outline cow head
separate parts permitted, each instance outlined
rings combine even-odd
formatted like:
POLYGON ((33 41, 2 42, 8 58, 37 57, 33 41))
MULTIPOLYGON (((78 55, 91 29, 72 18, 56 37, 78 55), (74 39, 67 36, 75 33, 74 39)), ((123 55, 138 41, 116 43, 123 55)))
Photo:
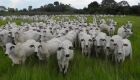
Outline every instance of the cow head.
POLYGON ((6 50, 5 55, 10 55, 14 54, 15 46, 15 45, 11 43, 7 43, 6 46, 6 50))
POLYGON ((71 54, 72 56, 73 54, 73 46, 71 42, 67 40, 65 41, 60 45, 59 46, 58 51, 57 49, 57 54, 62 54, 60 55, 68 59, 72 58, 71 54))

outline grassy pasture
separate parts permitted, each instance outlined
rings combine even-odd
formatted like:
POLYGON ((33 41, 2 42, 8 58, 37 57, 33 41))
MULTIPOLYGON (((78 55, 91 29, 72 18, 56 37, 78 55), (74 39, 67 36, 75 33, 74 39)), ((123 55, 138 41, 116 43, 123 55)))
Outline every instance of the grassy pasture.
MULTIPOLYGON (((101 59, 93 58, 95 57, 88 58, 81 55, 81 51, 79 49, 75 49, 75 55, 74 59, 71 63, 68 73, 64 76, 64 75, 58 72, 56 57, 51 57, 48 63, 38 61, 35 57, 31 57, 27 59, 27 61, 25 65, 17 65, 13 67, 11 66, 11 62, 9 58, 6 56, 4 56, 4 53, 2 49, 0 49, 0 80, 140 80, 140 55, 139 51, 140 47, 140 17, 136 16, 128 16, 124 17, 114 17, 114 20, 118 22, 118 27, 119 27, 124 24, 126 24, 128 20, 132 22, 133 24, 133 33, 134 35, 130 38, 133 48, 133 58, 130 62, 130 60, 126 60, 123 64, 116 64, 116 65, 110 62, 106 62, 105 60, 101 59)), ((92 19, 89 15, 88 19, 88 23, 92 22, 92 19)), ((0 20, 0 25, 2 25, 6 23, 5 21, 0 20)), ((20 24, 21 22, 21 20, 15 20, 16 23, 20 24)))

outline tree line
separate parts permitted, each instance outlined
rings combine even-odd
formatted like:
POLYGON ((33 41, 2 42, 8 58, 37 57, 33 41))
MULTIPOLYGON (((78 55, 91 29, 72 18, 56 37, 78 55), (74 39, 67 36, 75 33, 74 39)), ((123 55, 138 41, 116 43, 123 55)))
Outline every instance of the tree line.
POLYGON ((118 2, 118 3, 114 0, 102 0, 101 4, 99 4, 99 3, 95 1, 90 3, 87 8, 83 9, 86 11, 91 14, 122 14, 125 15, 123 14, 127 15, 131 15, 129 14, 134 15, 140 15, 140 5, 136 5, 130 6, 128 2, 123 0, 123 1, 118 2))
POLYGON ((76 14, 112 14, 117 15, 115 14, 126 15, 140 15, 140 4, 136 5, 130 6, 128 2, 123 0, 123 1, 118 2, 118 3, 114 0, 102 0, 102 2, 100 4, 96 1, 94 1, 89 4, 88 3, 88 7, 84 7, 83 9, 77 9, 73 7, 72 8, 70 4, 64 4, 57 1, 53 2, 55 3, 51 3, 41 6, 39 7, 41 8, 34 8, 33 10, 32 6, 29 6, 28 9, 24 8, 20 10, 11 8, 8 8, 8 12, 14 13, 18 13, 22 14, 20 13, 28 14, 41 13, 39 14, 48 13, 54 14, 55 13, 62 14, 60 13, 66 14, 64 13, 73 14, 71 13, 76 14))

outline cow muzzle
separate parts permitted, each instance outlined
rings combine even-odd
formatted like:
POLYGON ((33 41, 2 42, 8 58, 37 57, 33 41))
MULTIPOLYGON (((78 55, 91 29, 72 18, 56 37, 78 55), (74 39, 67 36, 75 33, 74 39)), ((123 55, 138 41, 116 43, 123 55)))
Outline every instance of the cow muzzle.
POLYGON ((34 52, 34 54, 37 54, 37 52, 34 52))
POLYGON ((8 56, 8 54, 5 54, 5 56, 8 56))
POLYGON ((69 57, 71 55, 67 54, 66 53, 66 57, 69 57))
POLYGON ((102 46, 97 46, 97 48, 100 48, 102 46))

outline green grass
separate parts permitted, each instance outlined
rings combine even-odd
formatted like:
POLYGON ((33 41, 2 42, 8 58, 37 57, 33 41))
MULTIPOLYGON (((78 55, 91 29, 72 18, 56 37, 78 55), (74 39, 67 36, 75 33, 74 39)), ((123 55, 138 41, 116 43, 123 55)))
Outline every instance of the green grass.
MULTIPOLYGON (((118 22, 118 27, 119 27, 124 24, 126 24, 128 20, 132 21, 133 25, 134 34, 130 39, 132 43, 133 49, 133 59, 130 61, 129 59, 127 60, 122 64, 114 64, 110 62, 106 62, 105 60, 101 59, 97 59, 93 57, 91 58, 87 58, 81 55, 81 54, 80 50, 76 49, 75 52, 75 56, 73 61, 71 62, 70 67, 68 72, 65 76, 62 74, 58 72, 58 70, 56 58, 55 56, 51 57, 48 63, 44 62, 39 62, 36 58, 32 57, 28 59, 25 65, 17 65, 13 67, 11 66, 11 62, 9 58, 5 56, 4 57, 4 53, 1 49, 0 52, 0 80, 140 80, 140 55, 139 51, 140 47, 140 17, 134 16, 128 16, 124 17, 117 17, 113 18, 118 22)), ((92 22, 92 18, 90 17, 88 17, 88 22, 92 22)), ((4 24, 4 22, 0 21, 0 24, 4 24)), ((19 22, 20 24, 20 21, 19 22)))

